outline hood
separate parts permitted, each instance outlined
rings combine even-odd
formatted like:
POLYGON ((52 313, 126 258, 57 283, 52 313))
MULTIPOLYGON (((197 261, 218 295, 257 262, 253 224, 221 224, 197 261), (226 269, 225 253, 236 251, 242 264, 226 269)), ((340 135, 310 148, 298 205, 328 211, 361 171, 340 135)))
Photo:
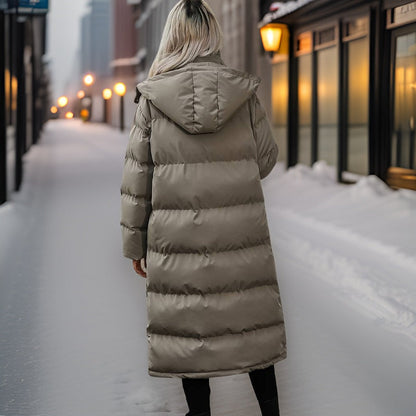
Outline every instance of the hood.
POLYGON ((181 68, 157 75, 142 82, 137 85, 138 92, 148 99, 163 113, 171 120, 191 134, 211 133, 220 130, 238 109, 242 105, 255 93, 261 81, 260 77, 225 66, 218 54, 205 57, 199 57, 194 61, 185 65, 181 68))

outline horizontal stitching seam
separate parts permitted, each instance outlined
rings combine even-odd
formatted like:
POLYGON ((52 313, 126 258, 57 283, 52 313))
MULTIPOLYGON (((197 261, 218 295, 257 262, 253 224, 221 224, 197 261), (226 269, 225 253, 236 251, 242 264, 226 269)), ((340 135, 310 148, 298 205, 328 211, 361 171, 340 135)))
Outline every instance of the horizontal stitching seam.
POLYGON ((121 196, 124 197, 125 197, 144 200, 146 202, 151 203, 151 200, 147 198, 143 195, 133 194, 129 193, 124 190, 121 190, 121 196))
POLYGON ((214 207, 198 208, 190 208, 186 209, 178 208, 155 208, 152 210, 157 211, 195 211, 204 210, 217 209, 233 207, 256 204, 263 204, 265 200, 259 200, 261 201, 256 201, 244 203, 236 204, 221 206, 214 207))
POLYGON ((254 247, 265 245, 268 245, 265 243, 269 240, 268 236, 266 239, 262 240, 262 242, 261 243, 257 243, 247 247, 243 247, 232 249, 209 251, 197 252, 199 251, 189 252, 185 251, 179 252, 178 251, 174 252, 173 251, 169 252, 162 252, 154 250, 150 248, 147 249, 151 252, 152 252, 160 254, 191 254, 202 255, 219 253, 226 252, 242 250, 248 249, 254 247))
POLYGON ((244 333, 271 328, 271 327, 284 325, 284 321, 279 321, 278 323, 274 323, 270 325, 259 327, 253 328, 248 330, 244 330, 236 332, 227 331, 227 332, 217 335, 205 336, 201 336, 195 337, 197 336, 183 335, 177 335, 169 334, 154 332, 147 330, 148 335, 149 334, 163 336, 176 337, 183 338, 204 339, 220 337, 230 335, 243 335, 244 333))
POLYGON ((154 166, 152 162, 140 161, 129 153, 127 153, 125 157, 125 161, 130 160, 134 161, 137 164, 142 165, 146 165, 150 167, 154 166))
MULTIPOLYGON (((166 370, 166 371, 148 370, 152 373, 157 374, 207 374, 212 374, 220 372, 225 372, 236 371, 235 367, 228 369, 223 369, 208 371, 198 371, 194 372, 184 371, 176 371, 166 370)), ((283 351, 276 356, 267 361, 263 362, 257 364, 256 367, 273 362, 275 362, 281 357, 286 355, 287 348, 284 348, 283 351)), ((254 367, 252 366, 247 366, 249 367, 244 367, 239 369, 238 371, 242 371, 243 369, 252 368, 254 367)))
POLYGON ((200 295, 204 296, 209 295, 216 295, 226 293, 232 293, 246 291, 251 290, 262 287, 269 286, 278 286, 277 282, 268 282, 270 283, 266 283, 245 288, 241 289, 233 290, 228 290, 217 292, 208 292, 204 293, 198 292, 191 293, 171 292, 173 291, 167 292, 159 292, 148 288, 146 292, 164 295, 177 295, 181 296, 196 295, 200 295))
POLYGON ((130 230, 135 231, 139 230, 140 231, 145 231, 147 230, 147 226, 139 227, 131 227, 127 225, 126 224, 121 222, 120 225, 121 226, 130 230))
POLYGON ((162 163, 157 163, 157 166, 161 166, 178 165, 199 164, 210 163, 225 163, 232 162, 251 161, 256 161, 256 159, 252 158, 242 158, 244 159, 226 160, 212 160, 196 162, 182 162, 162 163))

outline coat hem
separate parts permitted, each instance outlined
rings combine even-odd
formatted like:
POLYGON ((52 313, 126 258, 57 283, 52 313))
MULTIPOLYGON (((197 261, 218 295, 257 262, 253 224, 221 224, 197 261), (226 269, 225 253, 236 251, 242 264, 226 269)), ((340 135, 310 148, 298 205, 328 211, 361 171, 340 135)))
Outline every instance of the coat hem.
POLYGON ((148 368, 148 374, 153 377, 175 378, 205 378, 218 377, 241 374, 247 373, 254 370, 258 369, 262 369, 268 367, 273 364, 280 362, 287 358, 287 353, 286 351, 278 356, 267 362, 249 366, 248 367, 232 369, 228 370, 219 370, 199 372, 159 372, 148 368))

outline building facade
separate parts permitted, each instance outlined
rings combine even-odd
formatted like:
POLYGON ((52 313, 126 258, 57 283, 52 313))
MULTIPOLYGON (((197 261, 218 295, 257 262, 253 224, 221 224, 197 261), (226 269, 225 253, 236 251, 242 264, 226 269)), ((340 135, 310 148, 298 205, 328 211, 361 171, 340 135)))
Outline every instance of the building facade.
POLYGON ((81 50, 81 73, 92 72, 98 77, 105 77, 111 75, 110 62, 112 58, 111 13, 111 4, 110 0, 90 0, 90 9, 88 13, 82 17, 81 26, 80 50, 81 50))
POLYGON ((397 0, 351 0, 347 2, 338 0, 298 1, 299 6, 279 2, 277 10, 264 14, 272 2, 261 2, 263 17, 258 26, 273 22, 286 24, 289 32, 289 47, 287 53, 276 53, 270 61, 272 72, 272 112, 273 124, 278 136, 282 138, 283 157, 288 167, 300 163, 311 165, 318 160, 324 160, 336 169, 339 182, 353 183, 363 175, 376 174, 393 188, 402 187, 416 190, 416 152, 415 147, 416 87, 416 2, 397 0))
POLYGON ((49 75, 48 68, 42 57, 46 54, 46 26, 47 0, 39 3, 32 7, 43 6, 38 10, 33 10, 29 7, 23 10, 19 7, 19 2, 0 0, 0 73, 1 77, 0 84, 0 204, 6 202, 14 191, 19 191, 24 175, 24 156, 31 146, 37 142, 42 127, 48 116, 49 100, 49 75))

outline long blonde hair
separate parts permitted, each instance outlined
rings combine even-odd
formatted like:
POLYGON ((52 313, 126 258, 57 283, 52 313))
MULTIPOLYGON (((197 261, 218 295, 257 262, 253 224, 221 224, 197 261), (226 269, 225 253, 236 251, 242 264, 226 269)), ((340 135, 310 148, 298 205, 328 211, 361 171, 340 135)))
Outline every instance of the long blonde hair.
POLYGON ((223 35, 219 24, 211 8, 205 0, 180 0, 172 9, 169 14, 166 21, 158 51, 149 71, 148 78, 152 77, 179 67, 194 60, 197 56, 204 56, 216 53, 220 51, 223 45, 223 35))

